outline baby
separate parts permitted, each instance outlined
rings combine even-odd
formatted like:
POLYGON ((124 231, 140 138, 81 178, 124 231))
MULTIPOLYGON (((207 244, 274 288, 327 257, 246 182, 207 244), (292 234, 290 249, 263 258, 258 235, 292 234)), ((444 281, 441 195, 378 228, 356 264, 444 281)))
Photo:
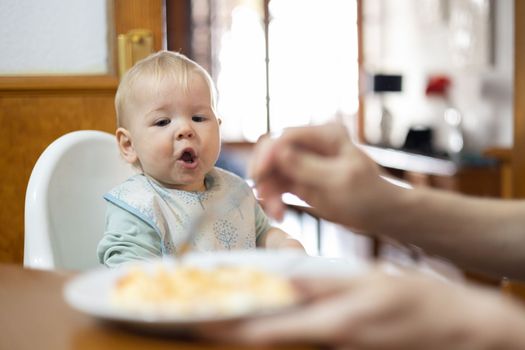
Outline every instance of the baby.
POLYGON ((279 229, 270 226, 269 221, 245 181, 233 174, 214 166, 220 151, 220 120, 216 115, 216 94, 212 79, 202 67, 182 54, 162 50, 142 60, 126 73, 119 85, 115 100, 117 119, 116 137, 121 154, 125 161, 134 165, 140 171, 105 195, 107 203, 105 235, 99 243, 97 251, 100 262, 110 267, 134 260, 144 260, 167 255, 176 256, 183 246, 182 241, 192 225, 192 219, 205 217, 197 227, 192 244, 193 250, 202 251, 265 248, 279 249, 284 248, 304 249, 301 244, 279 229), (220 216, 202 215, 203 211, 219 207, 220 216))

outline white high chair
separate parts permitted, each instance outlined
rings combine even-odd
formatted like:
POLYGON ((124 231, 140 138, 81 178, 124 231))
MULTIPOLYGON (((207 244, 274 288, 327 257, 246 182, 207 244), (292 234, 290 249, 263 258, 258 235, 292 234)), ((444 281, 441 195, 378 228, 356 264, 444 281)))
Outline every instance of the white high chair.
POLYGON ((103 194, 133 174, 133 168, 120 158, 115 138, 112 134, 91 130, 83 130, 69 133, 60 137, 48 146, 39 158, 32 171, 27 188, 25 203, 25 227, 24 266, 28 268, 82 270, 99 266, 96 254, 96 247, 103 234, 105 221, 105 202, 103 194))

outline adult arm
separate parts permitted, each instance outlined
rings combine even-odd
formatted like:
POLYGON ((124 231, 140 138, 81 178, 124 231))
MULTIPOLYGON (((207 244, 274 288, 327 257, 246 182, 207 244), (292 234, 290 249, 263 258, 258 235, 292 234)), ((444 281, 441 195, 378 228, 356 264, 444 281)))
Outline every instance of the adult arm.
POLYGON ((284 209, 280 195, 285 192, 292 192, 310 204, 314 213, 323 218, 346 225, 355 231, 370 235, 387 236, 405 243, 417 245, 429 252, 448 258, 465 268, 485 271, 500 275, 525 279, 525 217, 525 201, 508 201, 470 197, 431 189, 417 188, 409 190, 398 187, 383 179, 379 166, 356 146, 352 143, 344 126, 334 123, 320 126, 287 129, 278 139, 266 138, 260 141, 255 150, 249 173, 257 181, 259 194, 265 201, 265 207, 269 214, 277 218, 281 217, 284 209))
POLYGON ((499 276, 505 276, 525 280, 525 201, 510 201, 472 197, 442 191, 420 188, 412 190, 393 190, 399 194, 379 202, 369 214, 365 227, 367 232, 379 235, 383 234, 403 242, 419 246, 427 251, 447 258, 468 269, 483 271, 499 276))

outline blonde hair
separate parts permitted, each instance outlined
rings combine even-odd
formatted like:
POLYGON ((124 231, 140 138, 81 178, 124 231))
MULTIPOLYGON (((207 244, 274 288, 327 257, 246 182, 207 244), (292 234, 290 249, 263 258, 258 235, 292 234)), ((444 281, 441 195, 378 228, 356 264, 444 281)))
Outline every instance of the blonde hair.
POLYGON ((139 81, 144 77, 153 77, 159 81, 165 78, 170 78, 175 79, 177 83, 184 91, 188 89, 190 75, 195 73, 201 75, 207 83, 210 89, 211 103, 213 110, 216 106, 216 90, 212 79, 206 70, 197 63, 182 54, 170 51, 163 50, 153 54, 139 61, 122 77, 117 90, 115 98, 115 106, 117 118, 117 127, 123 126, 126 114, 125 107, 130 101, 134 88, 139 81))

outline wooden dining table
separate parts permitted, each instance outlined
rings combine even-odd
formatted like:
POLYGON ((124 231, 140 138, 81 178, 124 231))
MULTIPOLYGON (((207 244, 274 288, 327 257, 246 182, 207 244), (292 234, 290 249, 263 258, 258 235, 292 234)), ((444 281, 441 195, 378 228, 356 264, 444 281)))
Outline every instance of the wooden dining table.
MULTIPOLYGON (((228 344, 220 344, 207 341, 170 336, 163 336, 141 332, 106 322, 101 321, 73 309, 65 302, 62 291, 65 283, 76 274, 72 272, 49 271, 26 269, 19 265, 0 264, 0 349, 51 349, 55 350, 72 349, 86 350, 149 349, 227 349, 232 350, 254 348, 245 346, 228 344)), ((260 349, 314 349, 314 346, 295 346, 267 347, 260 349)))

